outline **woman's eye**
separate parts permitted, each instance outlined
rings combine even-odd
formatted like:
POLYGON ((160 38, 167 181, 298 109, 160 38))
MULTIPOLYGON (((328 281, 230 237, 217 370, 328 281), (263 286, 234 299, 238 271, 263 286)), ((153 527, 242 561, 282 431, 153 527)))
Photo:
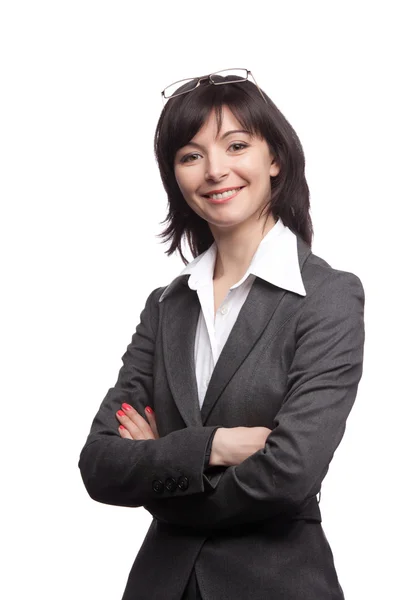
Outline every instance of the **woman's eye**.
POLYGON ((188 160, 190 159, 190 158, 197 155, 198 157, 198 154, 197 153, 193 153, 195 154, 188 155, 182 158, 181 162, 193 162, 188 160))
POLYGON ((247 147, 247 144, 241 143, 234 143, 229 147, 236 146, 241 146, 241 148, 239 148, 239 150, 243 148, 247 147))
MULTIPOLYGON (((187 155, 181 159, 182 164, 183 163, 190 162, 195 162, 189 159, 200 155, 197 153, 192 153, 194 154, 187 155)), ((233 143, 228 147, 231 148, 234 146, 239 147, 239 150, 248 147, 248 144, 242 143, 233 143)))

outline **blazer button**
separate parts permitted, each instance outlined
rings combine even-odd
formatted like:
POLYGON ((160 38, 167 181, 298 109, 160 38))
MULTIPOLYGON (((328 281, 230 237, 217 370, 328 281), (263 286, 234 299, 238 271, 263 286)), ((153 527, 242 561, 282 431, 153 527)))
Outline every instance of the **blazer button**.
POLYGON ((168 491, 173 492, 175 491, 177 487, 177 483, 175 479, 173 478, 167 478, 165 481, 165 486, 168 491))
POLYGON ((185 476, 180 476, 178 480, 178 485, 179 489, 183 491, 187 490, 187 489, 189 485, 189 481, 187 477, 185 476))
POLYGON ((164 489, 164 485, 162 481, 160 480, 154 480, 152 483, 152 490, 158 493, 163 493, 164 489))

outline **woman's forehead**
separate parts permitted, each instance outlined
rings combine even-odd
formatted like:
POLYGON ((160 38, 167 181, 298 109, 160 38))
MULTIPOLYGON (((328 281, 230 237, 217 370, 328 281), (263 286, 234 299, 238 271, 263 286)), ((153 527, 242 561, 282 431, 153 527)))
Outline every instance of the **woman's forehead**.
POLYGON ((227 136, 229 132, 234 132, 246 134, 250 136, 258 135, 257 133, 251 125, 240 121, 228 107, 224 105, 221 109, 220 121, 218 121, 217 112, 215 108, 211 110, 203 124, 197 132, 191 139, 194 140, 198 137, 211 136, 215 139, 219 138, 223 139, 227 136))
MULTIPOLYGON (((242 128, 242 124, 237 118, 227 104, 220 107, 220 119, 221 127, 226 129, 226 128, 230 127, 239 129, 242 128)), ((203 127, 217 127, 218 121, 217 114, 217 110, 214 106, 210 111, 206 120, 203 127)))

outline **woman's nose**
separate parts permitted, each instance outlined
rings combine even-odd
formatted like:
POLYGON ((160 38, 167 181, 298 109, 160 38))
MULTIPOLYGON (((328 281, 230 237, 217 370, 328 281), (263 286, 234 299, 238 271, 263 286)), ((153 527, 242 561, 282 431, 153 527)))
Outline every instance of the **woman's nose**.
POLYGON ((216 180, 220 180, 229 173, 229 168, 225 160, 221 157, 214 156, 213 158, 209 157, 207 161, 205 175, 206 179, 216 180))

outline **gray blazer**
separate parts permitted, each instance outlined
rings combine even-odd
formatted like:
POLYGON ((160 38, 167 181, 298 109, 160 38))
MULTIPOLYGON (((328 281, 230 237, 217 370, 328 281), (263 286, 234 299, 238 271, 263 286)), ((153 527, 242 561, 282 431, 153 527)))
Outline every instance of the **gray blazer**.
POLYGON ((154 517, 130 572, 122 600, 180 600, 194 568, 204 600, 266 600, 330 600, 343 598, 330 548, 323 531, 317 497, 335 451, 344 435, 346 421, 354 402, 362 372, 364 337, 364 290, 359 278, 351 273, 334 269, 325 261, 312 253, 308 245, 297 235, 299 262, 307 295, 301 296, 256 278, 215 367, 201 410, 198 401, 194 359, 194 341, 200 306, 196 292, 187 286, 188 275, 179 276, 171 282, 162 302, 158 302, 166 286, 151 291, 125 355, 115 386, 109 389, 93 421, 90 432, 78 461, 85 487, 93 500, 113 505, 145 508, 154 517), (219 427, 264 426, 272 429, 264 448, 235 467, 203 467, 209 437, 219 427), (120 437, 115 413, 124 401, 134 406, 145 419, 145 405, 154 408, 160 437, 156 440, 127 440, 120 437))

